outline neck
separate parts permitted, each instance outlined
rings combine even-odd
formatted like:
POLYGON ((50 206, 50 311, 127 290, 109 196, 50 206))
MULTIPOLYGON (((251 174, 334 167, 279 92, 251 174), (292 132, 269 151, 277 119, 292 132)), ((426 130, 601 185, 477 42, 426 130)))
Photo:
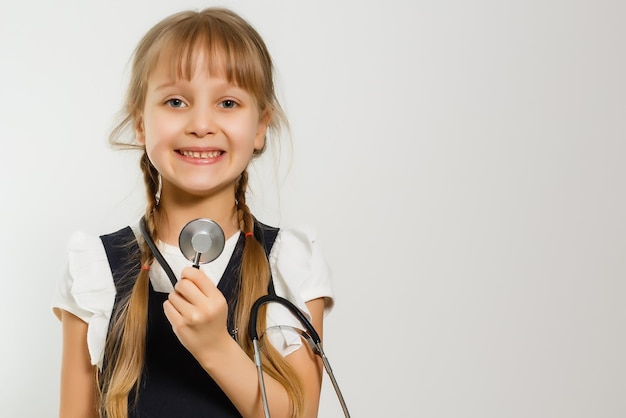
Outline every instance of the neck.
POLYGON ((234 194, 234 190, 229 189, 213 195, 200 197, 178 193, 169 193, 165 190, 162 191, 161 199, 159 205, 159 217, 157 221, 157 225, 160 240, 172 245, 177 245, 180 232, 185 225, 192 220, 199 218, 208 218, 216 222, 222 228, 227 239, 239 230, 234 194))

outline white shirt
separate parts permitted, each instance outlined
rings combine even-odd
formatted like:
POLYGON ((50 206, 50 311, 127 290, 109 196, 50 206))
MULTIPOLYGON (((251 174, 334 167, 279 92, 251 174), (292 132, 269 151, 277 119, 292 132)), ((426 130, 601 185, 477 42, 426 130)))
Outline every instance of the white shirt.
MULTIPOLYGON (((88 324, 87 341, 92 365, 102 366, 104 347, 116 291, 107 257, 100 237, 77 232, 70 237, 68 244, 68 271, 59 281, 52 305, 54 313, 60 318, 60 310, 65 310, 75 315, 88 324)), ((333 307, 333 295, 330 271, 313 231, 307 227, 280 229, 270 255, 269 260, 276 294, 289 300, 311 318, 305 302, 321 297, 325 298, 325 316, 333 307)), ((241 233, 237 232, 227 240, 223 251, 217 259, 200 267, 217 286, 225 270, 241 233)), ((278 331, 268 334, 273 345, 285 356, 298 349, 303 344, 297 332, 282 328, 278 331)), ((267 311, 267 326, 287 325, 303 330, 299 320, 281 305, 270 302, 267 311)), ((158 242, 159 249, 179 280, 182 267, 191 266, 192 262, 186 259, 177 247, 158 242)), ((156 260, 150 268, 150 280, 155 291, 170 293, 173 289, 172 283, 156 260)))

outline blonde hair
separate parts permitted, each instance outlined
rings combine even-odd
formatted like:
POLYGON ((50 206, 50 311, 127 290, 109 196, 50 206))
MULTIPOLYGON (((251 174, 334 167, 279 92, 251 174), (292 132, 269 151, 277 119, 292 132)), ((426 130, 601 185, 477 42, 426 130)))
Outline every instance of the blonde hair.
MULTIPOLYGON (((198 12, 187 11, 174 14, 155 25, 142 39, 135 50, 130 81, 123 112, 124 117, 111 133, 112 145, 142 149, 136 142, 122 140, 124 132, 137 126, 141 121, 149 77, 163 53, 169 59, 172 76, 191 79, 199 50, 206 54, 209 74, 218 74, 252 94, 255 98, 260 112, 271 115, 269 126, 270 133, 276 133, 287 123, 275 93, 273 79, 273 65, 269 52, 257 31, 237 14, 223 8, 209 8, 198 12)), ((142 270, 139 274, 130 295, 122 301, 115 317, 111 319, 111 325, 105 348, 106 365, 100 377, 100 414, 110 418, 127 417, 129 393, 134 390, 137 395, 145 354, 149 274, 142 270)), ((270 268, 264 248, 256 239, 246 239, 240 272, 241 278, 235 317, 238 343, 249 357, 253 358, 253 350, 248 331, 249 312, 252 305, 257 298, 267 293, 270 279, 270 268)), ((264 370, 284 387, 291 400, 293 417, 301 417, 304 410, 304 389, 295 371, 270 344, 265 344, 262 355, 264 370)), ((158 240, 157 219, 161 215, 156 197, 159 191, 159 174, 151 163, 144 149, 140 164, 146 186, 147 203, 145 213, 148 231, 154 240, 158 240)), ((246 202, 248 175, 245 170, 238 179, 235 193, 236 209, 241 232, 253 232, 254 219, 246 202)), ((141 265, 150 264, 154 258, 144 241, 140 242, 141 265)), ((260 312, 258 329, 261 334, 266 329, 265 306, 260 312)))

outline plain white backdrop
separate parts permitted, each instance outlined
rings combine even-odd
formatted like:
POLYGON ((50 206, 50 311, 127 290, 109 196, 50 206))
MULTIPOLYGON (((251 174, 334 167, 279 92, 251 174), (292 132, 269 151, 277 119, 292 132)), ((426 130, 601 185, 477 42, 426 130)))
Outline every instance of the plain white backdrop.
MULTIPOLYGON (((626 137, 626 3, 616 0, 280 1, 120 1, 3 1, 0 7, 0 154, 2 298, 0 304, 0 417, 54 417, 57 413, 62 328, 49 307, 54 288, 66 265, 65 242, 73 230, 102 234, 136 221, 143 210, 143 188, 135 153, 110 150, 106 140, 122 101, 130 56, 142 33, 170 12, 213 5, 229 6, 251 21, 264 37, 276 61, 279 94, 292 124, 292 147, 283 146, 278 170, 270 154, 253 172, 253 205, 261 220, 280 225, 308 223, 317 230, 334 276, 336 307, 325 323, 326 350, 353 417, 501 418, 506 417, 618 418, 626 416, 626 137)), ((320 417, 343 416, 330 385, 325 381, 320 417)))

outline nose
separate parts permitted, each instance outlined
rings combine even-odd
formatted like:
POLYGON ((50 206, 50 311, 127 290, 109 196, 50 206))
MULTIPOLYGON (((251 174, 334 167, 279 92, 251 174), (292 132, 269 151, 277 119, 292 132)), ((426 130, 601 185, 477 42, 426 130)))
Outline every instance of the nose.
POLYGON ((189 120, 187 130, 187 134, 201 138, 216 132, 216 121, 214 112, 208 106, 194 106, 189 114, 189 120))

